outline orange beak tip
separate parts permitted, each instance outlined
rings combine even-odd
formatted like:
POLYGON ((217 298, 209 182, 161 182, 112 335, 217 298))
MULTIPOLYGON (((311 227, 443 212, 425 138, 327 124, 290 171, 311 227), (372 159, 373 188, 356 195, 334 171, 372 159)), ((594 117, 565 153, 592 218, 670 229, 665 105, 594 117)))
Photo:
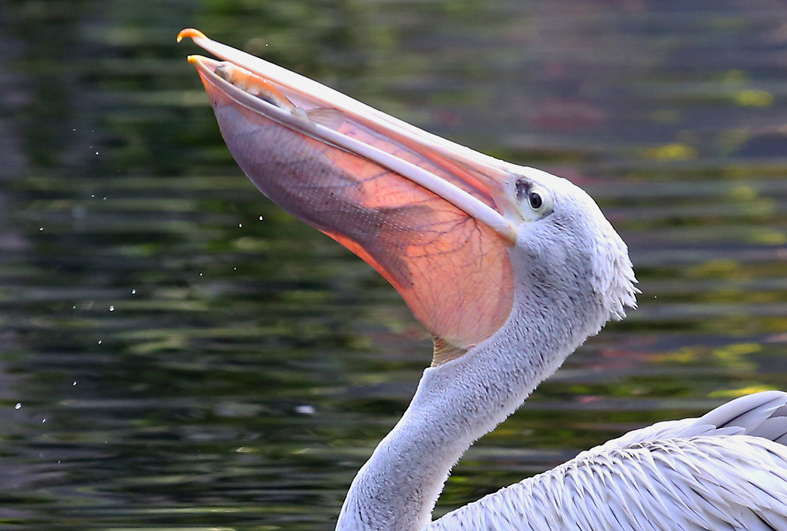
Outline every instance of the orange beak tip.
POLYGON ((179 33, 177 37, 178 44, 184 38, 191 38, 193 39, 198 38, 207 39, 206 35, 200 31, 192 28, 186 28, 179 33))

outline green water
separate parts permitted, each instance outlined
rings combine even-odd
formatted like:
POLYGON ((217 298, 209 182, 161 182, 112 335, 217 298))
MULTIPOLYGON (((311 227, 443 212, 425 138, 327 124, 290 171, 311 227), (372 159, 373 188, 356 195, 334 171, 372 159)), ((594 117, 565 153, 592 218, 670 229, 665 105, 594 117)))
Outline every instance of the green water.
POLYGON ((301 72, 408 121, 496 156, 568 177, 591 193, 628 243, 641 285, 640 308, 584 345, 512 418, 474 447, 453 473, 437 511, 441 513, 564 460, 627 430, 664 419, 696 415, 736 395, 763 388, 787 388, 787 9, 774 1, 538 1, 324 2, 320 1, 10 1, 0 6, 0 389, 0 529, 330 529, 355 471, 405 408, 432 346, 395 292, 370 268, 327 238, 283 213, 258 193, 235 165, 225 148, 196 74, 184 58, 197 47, 174 41, 179 29, 196 26, 214 38, 301 72))

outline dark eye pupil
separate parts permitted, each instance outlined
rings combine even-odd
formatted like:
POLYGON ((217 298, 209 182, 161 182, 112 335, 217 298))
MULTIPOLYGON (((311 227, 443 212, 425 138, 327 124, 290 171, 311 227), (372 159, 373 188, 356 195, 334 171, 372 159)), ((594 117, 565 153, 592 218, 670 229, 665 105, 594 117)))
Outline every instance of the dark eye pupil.
POLYGON ((528 197, 530 205, 533 209, 537 209, 541 207, 543 203, 542 197, 537 192, 531 192, 528 197))

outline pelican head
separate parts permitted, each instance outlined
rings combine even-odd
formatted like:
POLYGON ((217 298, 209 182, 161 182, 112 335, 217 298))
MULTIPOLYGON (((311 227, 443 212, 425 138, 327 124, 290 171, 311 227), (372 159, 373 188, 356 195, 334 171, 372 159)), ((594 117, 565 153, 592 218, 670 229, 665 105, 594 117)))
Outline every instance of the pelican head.
MULTIPOLYGON (((522 302, 529 305, 548 304, 565 318, 571 313, 581 313, 588 321, 589 335, 597 332, 610 318, 623 319, 626 307, 635 307, 636 281, 626 245, 591 197, 583 190, 567 180, 533 168, 520 168, 515 177, 510 195, 514 196, 522 221, 517 226, 517 239, 510 252, 511 258, 516 264, 514 270, 522 273, 520 281, 527 286, 515 291, 530 299, 522 302)), ((578 324, 583 318, 578 314, 573 321, 578 324)))

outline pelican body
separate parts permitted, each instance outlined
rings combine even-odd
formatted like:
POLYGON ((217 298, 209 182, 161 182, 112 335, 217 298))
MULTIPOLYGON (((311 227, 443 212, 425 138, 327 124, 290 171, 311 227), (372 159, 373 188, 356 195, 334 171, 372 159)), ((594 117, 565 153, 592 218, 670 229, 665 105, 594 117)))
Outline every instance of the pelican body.
POLYGON ((228 148, 247 176, 267 196, 284 209, 343 244, 381 273, 396 289, 434 339, 433 365, 425 370, 409 408, 354 478, 335 525, 339 531, 500 530, 615 530, 787 530, 787 395, 774 390, 739 398, 699 418, 662 423, 632 432, 586 452, 553 470, 522 481, 432 521, 431 514, 450 471, 470 445, 514 412, 541 381, 553 374, 569 354, 613 318, 624 318, 626 307, 635 307, 636 282, 626 246, 589 195, 568 181, 539 170, 499 161, 425 132, 308 79, 210 39, 193 28, 180 33, 222 60, 190 56, 202 80, 228 148))

